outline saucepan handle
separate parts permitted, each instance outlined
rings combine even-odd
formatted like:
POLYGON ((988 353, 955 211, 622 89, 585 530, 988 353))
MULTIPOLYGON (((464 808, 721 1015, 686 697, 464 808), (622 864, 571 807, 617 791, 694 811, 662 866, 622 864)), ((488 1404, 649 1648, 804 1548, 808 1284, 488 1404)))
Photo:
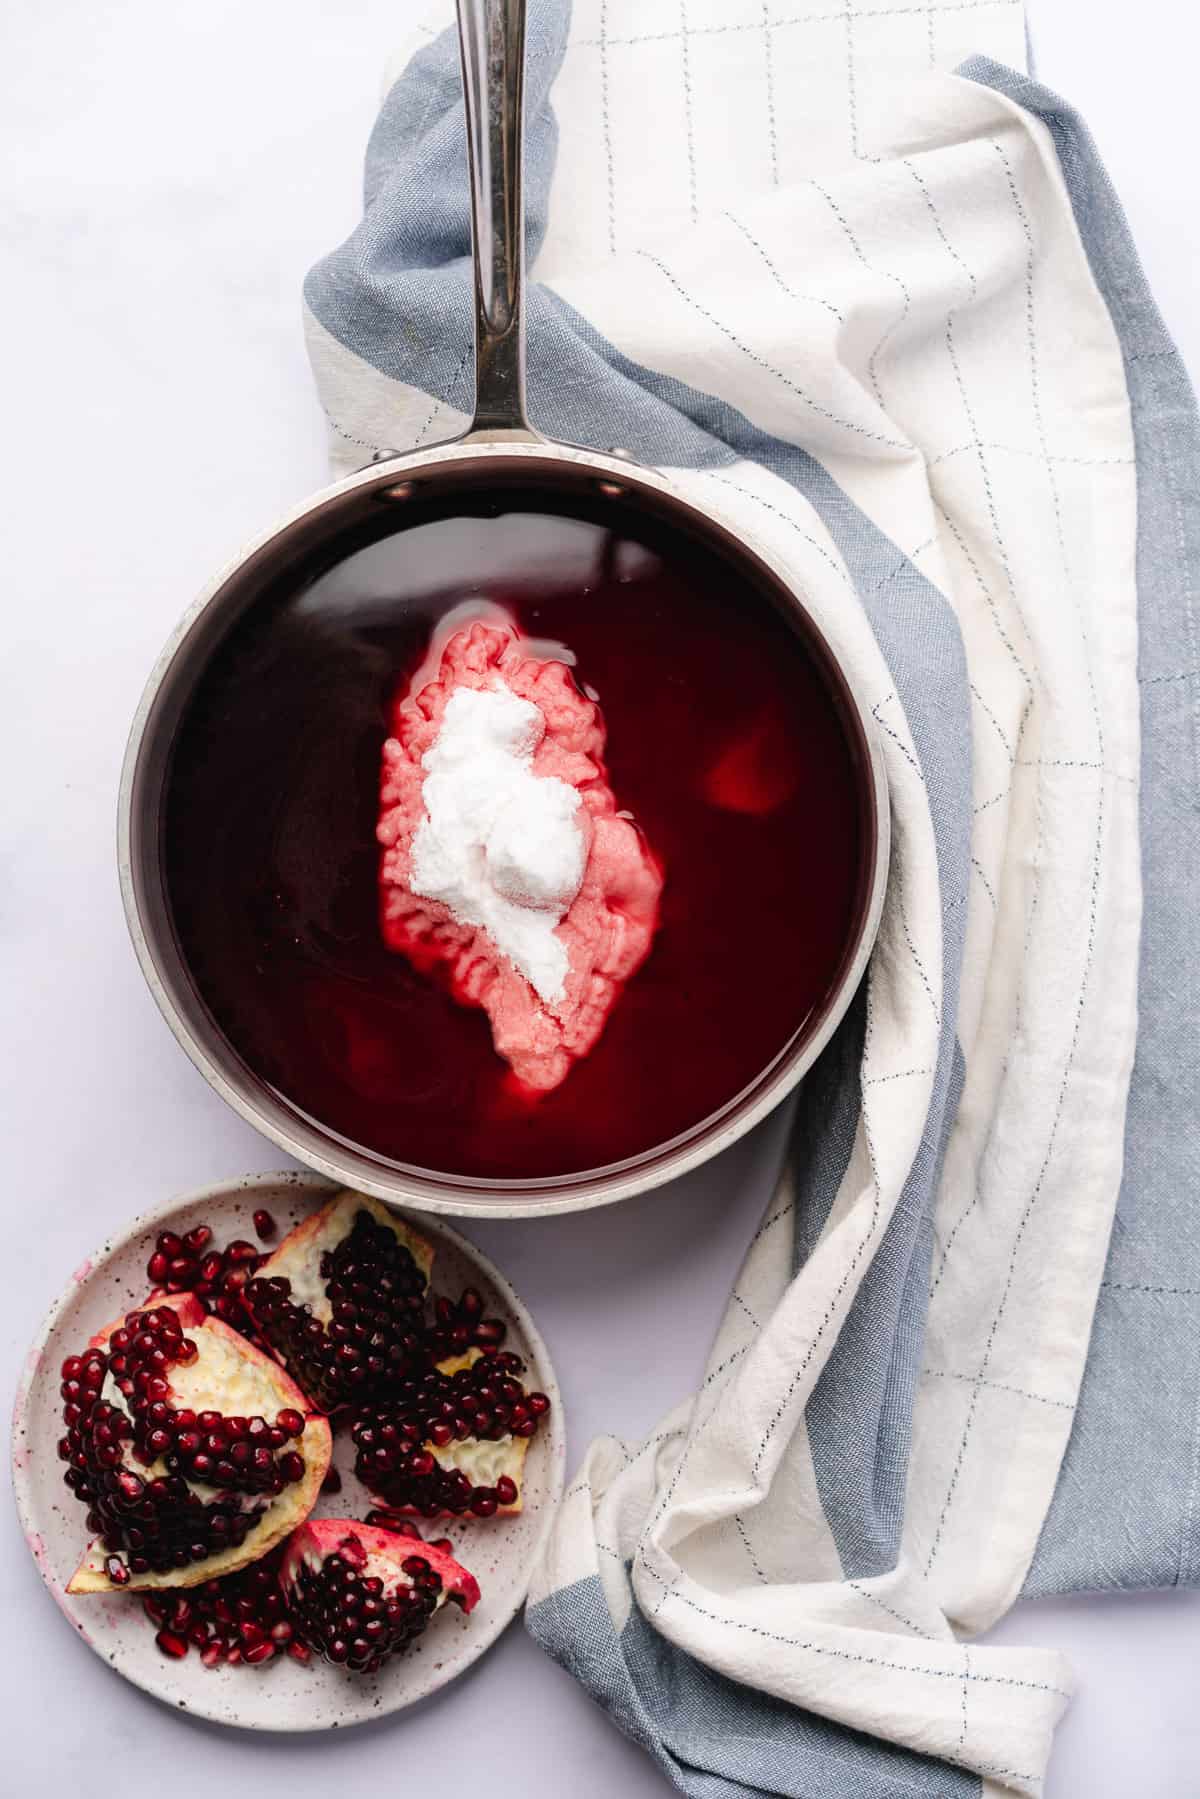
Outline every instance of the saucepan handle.
POLYGON ((476 397, 473 422, 466 436, 536 439, 525 412, 524 227, 522 168, 525 0, 457 0, 470 180, 473 241, 476 397))

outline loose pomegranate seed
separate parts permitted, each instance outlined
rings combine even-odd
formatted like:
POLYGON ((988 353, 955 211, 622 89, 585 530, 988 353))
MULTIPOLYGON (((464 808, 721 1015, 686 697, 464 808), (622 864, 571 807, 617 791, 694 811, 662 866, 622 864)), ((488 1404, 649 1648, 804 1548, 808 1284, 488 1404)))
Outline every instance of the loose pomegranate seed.
POLYGON ((253 1216, 253 1222, 256 1233, 262 1241, 270 1241, 277 1235, 276 1223, 271 1213, 265 1209, 258 1209, 253 1216))
POLYGON ((169 1258, 160 1251, 156 1251, 148 1260, 146 1271, 149 1278, 154 1285, 159 1286, 166 1280, 169 1267, 169 1258))
POLYGON ((207 1225, 199 1225, 183 1235, 182 1242, 183 1250, 192 1256, 197 1256, 206 1249, 212 1238, 212 1231, 207 1225))
POLYGON ((163 1629, 158 1632, 155 1640, 161 1652, 171 1659, 181 1659, 188 1654, 188 1644, 186 1639, 169 1630, 163 1629))

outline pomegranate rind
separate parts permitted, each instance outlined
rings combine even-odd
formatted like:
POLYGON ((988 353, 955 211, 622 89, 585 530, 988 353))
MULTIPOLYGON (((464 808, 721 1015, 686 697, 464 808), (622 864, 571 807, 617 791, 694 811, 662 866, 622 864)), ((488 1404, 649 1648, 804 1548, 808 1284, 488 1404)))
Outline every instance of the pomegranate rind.
POLYGON ((412 1586, 401 1565, 409 1556, 420 1555, 441 1578, 442 1588, 437 1607, 454 1598, 466 1613, 472 1611, 481 1597, 477 1578, 448 1552, 379 1527, 344 1518, 309 1519, 294 1532, 283 1557, 280 1574, 285 1593, 292 1594, 301 1564, 319 1568, 328 1557, 338 1552, 348 1535, 357 1538, 368 1558, 369 1571, 398 1586, 412 1586))
MULTIPOLYGON (((332 1432, 326 1417, 312 1413, 302 1391, 278 1363, 221 1320, 207 1314, 193 1295, 184 1293, 158 1302, 175 1309, 199 1349, 202 1365, 206 1334, 258 1368, 272 1388, 277 1401, 276 1410, 294 1409, 306 1417, 304 1434, 292 1444, 305 1458, 305 1474, 276 1496, 240 1546, 180 1569, 131 1575, 128 1581, 119 1587, 107 1577, 104 1566, 109 1554, 98 1538, 90 1544, 65 1590, 71 1595, 185 1588, 231 1573, 259 1559, 289 1536, 314 1508, 332 1459, 332 1432)), ((123 1316, 92 1338, 91 1347, 103 1348, 111 1335, 125 1321, 123 1316)), ((221 1410, 219 1389, 213 1392, 213 1409, 221 1410)))
MULTIPOLYGON (((311 1281, 318 1279, 321 1257, 335 1248, 352 1231, 357 1214, 364 1210, 378 1223, 387 1228, 409 1252, 428 1285, 435 1254, 433 1245, 373 1197, 345 1189, 290 1231, 277 1248, 257 1269, 255 1279, 287 1278, 295 1289, 303 1289, 306 1277, 311 1281)), ((327 1324, 332 1312, 327 1300, 311 1303, 312 1316, 327 1324)))

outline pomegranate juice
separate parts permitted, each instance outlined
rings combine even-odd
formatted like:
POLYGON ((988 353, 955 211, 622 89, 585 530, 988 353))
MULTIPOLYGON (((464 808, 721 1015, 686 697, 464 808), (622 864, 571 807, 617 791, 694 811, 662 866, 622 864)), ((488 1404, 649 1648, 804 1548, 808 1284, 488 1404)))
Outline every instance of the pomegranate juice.
POLYGON ((516 489, 417 513, 406 529, 352 545, 333 565, 300 571, 285 591, 263 595, 223 641, 190 700, 174 745, 164 818, 164 873, 175 929, 193 979, 215 1021, 259 1081, 342 1138, 392 1162, 470 1179, 547 1178, 603 1167, 662 1145, 726 1107, 815 1021, 843 969, 861 919, 868 843, 867 786, 859 749, 815 653, 772 601, 709 548, 626 508, 516 489), (481 1011, 464 1008, 385 946, 380 933, 376 825, 381 749, 397 684, 411 677, 448 613, 471 599, 503 605, 524 635, 571 652, 577 682, 604 710, 611 785, 642 828, 665 873, 660 926, 648 959, 624 990, 597 1045, 556 1090, 534 1099, 516 1092, 481 1011))

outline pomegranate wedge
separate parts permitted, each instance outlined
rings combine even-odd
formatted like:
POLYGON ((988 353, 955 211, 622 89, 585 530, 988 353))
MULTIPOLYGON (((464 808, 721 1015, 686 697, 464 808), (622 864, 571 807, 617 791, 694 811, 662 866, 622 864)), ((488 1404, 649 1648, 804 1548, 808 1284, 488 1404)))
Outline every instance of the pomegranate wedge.
POLYGON ((58 1451, 68 1465, 64 1480, 88 1509, 88 1527, 97 1534, 68 1585, 71 1594, 193 1586, 248 1565, 282 1541, 311 1512, 331 1460, 331 1436, 327 1420, 310 1414, 302 1392, 276 1363, 216 1317, 208 1316, 193 1295, 184 1292, 127 1314, 94 1337, 83 1355, 66 1359, 62 1369, 65 1434, 58 1451))
POLYGON ((446 1551, 429 1543, 419 1544, 392 1531, 342 1519, 310 1520, 295 1532, 284 1552, 280 1579, 293 1624, 302 1640, 328 1661, 356 1672, 373 1672, 389 1656, 405 1649, 424 1631, 434 1613, 450 1599, 469 1613, 480 1597, 477 1580, 446 1551))
POLYGON ((390 1396, 364 1405, 356 1413, 352 1428, 358 1478, 392 1508, 429 1518, 469 1513, 482 1518, 520 1513, 522 1472, 528 1444, 550 1406, 544 1394, 526 1392, 518 1377, 525 1369, 518 1356, 504 1352, 485 1354, 473 1348, 464 1355, 440 1361, 436 1367, 399 1384, 390 1396))
POLYGON ((373 1198, 344 1191, 291 1231, 244 1289, 244 1299, 259 1331, 313 1402, 326 1412, 334 1411, 371 1387, 400 1378, 423 1361, 424 1301, 434 1254, 432 1246, 373 1198))

